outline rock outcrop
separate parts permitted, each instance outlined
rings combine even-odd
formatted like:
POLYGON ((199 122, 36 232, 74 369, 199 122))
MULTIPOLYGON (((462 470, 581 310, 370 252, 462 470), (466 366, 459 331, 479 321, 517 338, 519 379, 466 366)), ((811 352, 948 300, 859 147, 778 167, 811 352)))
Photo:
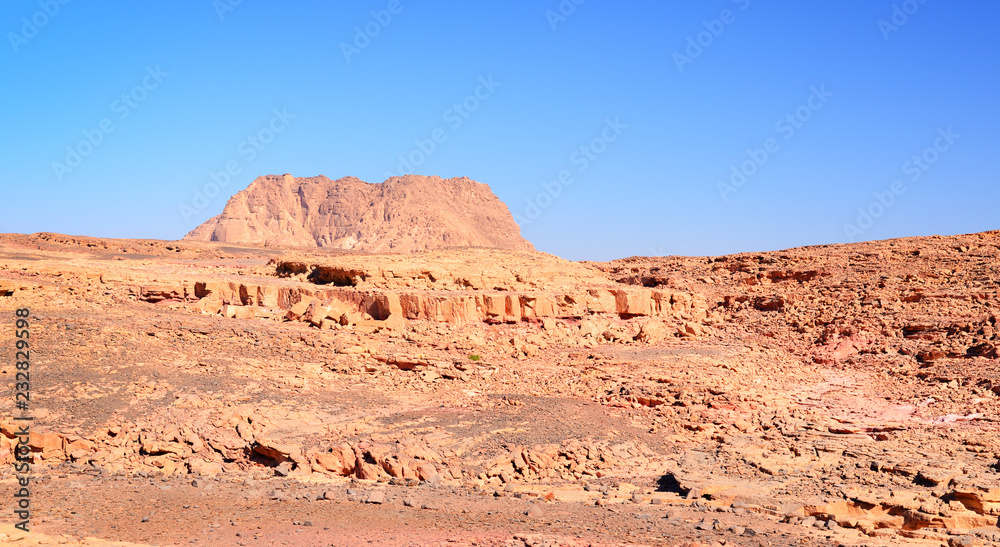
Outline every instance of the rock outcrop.
POLYGON ((533 246, 523 238, 507 207, 494 195, 488 186, 465 178, 446 179, 414 175, 393 177, 382 183, 371 184, 352 177, 331 180, 324 176, 298 178, 286 174, 259 177, 247 188, 231 198, 221 214, 209 220, 185 236, 184 240, 211 241, 240 244, 321 247, 372 252, 409 252, 452 247, 480 247, 513 250, 533 250, 533 246))
MULTIPOLYGON (((9 370, 10 383, 34 390, 27 422, 11 397, 0 428, 0 477, 13 484, 15 457, 25 461, 55 496, 44 496, 47 531, 95 530, 109 538, 136 528, 177 544, 190 538, 176 523, 228 519, 226 545, 257 535, 266 519, 303 523, 288 544, 319 544, 306 533, 327 533, 357 514, 362 527, 419 523, 422 517, 497 534, 496 522, 537 523, 582 537, 580 542, 518 536, 504 546, 580 545, 624 547, 648 534, 656 545, 997 545, 1000 540, 1000 329, 1000 232, 916 238, 711 257, 633 257, 605 263, 572 262, 539 252, 464 248, 385 255, 316 248, 284 249, 193 241, 111 240, 54 234, 0 235, 0 300, 8 310, 30 309, 21 326, 32 334, 7 343, 31 362, 9 370), (595 522, 621 543, 607 544, 588 539, 595 522)), ((322 544, 359 544, 354 529, 350 538, 324 537, 322 544)), ((21 541, 0 526, 0 543, 21 541)))

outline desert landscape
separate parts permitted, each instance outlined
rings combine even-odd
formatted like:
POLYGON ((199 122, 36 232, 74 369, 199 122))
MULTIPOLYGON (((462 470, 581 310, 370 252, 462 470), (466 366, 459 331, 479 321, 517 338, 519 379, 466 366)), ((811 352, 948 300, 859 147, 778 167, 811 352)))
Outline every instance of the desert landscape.
POLYGON ((490 187, 470 180, 406 175, 379 183, 288 175, 264 175, 229 200, 223 211, 178 241, 97 238, 46 233, 0 235, 0 299, 5 319, 3 376, 15 385, 16 320, 30 328, 30 404, 15 409, 15 397, 0 398, 0 483, 16 492, 15 458, 30 462, 30 533, 5 523, 0 541, 16 545, 431 545, 527 547, 564 546, 1000 545, 999 232, 907 238, 708 257, 629 257, 607 262, 571 261, 534 250, 490 187))

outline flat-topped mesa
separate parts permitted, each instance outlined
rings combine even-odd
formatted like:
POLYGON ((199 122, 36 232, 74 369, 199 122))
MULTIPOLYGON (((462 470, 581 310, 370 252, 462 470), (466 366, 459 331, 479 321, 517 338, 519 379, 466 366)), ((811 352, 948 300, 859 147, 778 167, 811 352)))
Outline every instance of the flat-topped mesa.
POLYGON ((186 240, 277 246, 321 247, 371 252, 406 253, 434 249, 460 247, 477 247, 513 250, 533 250, 531 243, 521 237, 520 230, 505 204, 494 195, 489 186, 466 178, 449 178, 408 175, 373 184, 351 177, 332 180, 324 176, 298 178, 285 174, 259 177, 244 190, 231 197, 221 214, 210 219, 185 236, 186 240))

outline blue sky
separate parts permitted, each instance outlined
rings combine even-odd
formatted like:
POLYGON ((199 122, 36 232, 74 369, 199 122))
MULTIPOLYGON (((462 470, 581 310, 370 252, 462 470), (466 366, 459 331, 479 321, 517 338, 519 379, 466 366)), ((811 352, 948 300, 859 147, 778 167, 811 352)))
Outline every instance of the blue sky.
POLYGON ((53 232, 111 237, 176 239, 222 209, 227 198, 263 174, 354 176, 374 183, 400 171, 400 157, 414 160, 402 170, 445 177, 464 176, 489 184, 522 223, 522 232, 538 249, 572 259, 607 259, 635 255, 713 255, 815 244, 999 229, 1000 115, 996 92, 1000 63, 999 3, 980 1, 764 2, 757 0, 678 2, 576 0, 528 2, 274 2, 223 0, 138 3, 43 0, 2 4, 0 178, 5 205, 0 232, 53 232))

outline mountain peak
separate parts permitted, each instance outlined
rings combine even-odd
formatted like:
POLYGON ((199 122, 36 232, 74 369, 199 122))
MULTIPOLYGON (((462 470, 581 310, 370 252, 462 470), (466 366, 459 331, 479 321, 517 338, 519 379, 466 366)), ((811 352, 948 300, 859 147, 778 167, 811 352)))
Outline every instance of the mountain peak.
POLYGON ((260 176, 229 200, 221 214, 210 219, 185 236, 184 240, 211 241, 246 244, 340 248, 371 252, 413 252, 450 247, 479 247, 515 250, 533 250, 531 243, 521 237, 520 230, 505 204, 496 197, 488 186, 465 177, 445 179, 435 176, 409 175, 392 177, 381 183, 369 183, 350 176, 332 180, 325 176, 301 177, 285 174, 260 176))

